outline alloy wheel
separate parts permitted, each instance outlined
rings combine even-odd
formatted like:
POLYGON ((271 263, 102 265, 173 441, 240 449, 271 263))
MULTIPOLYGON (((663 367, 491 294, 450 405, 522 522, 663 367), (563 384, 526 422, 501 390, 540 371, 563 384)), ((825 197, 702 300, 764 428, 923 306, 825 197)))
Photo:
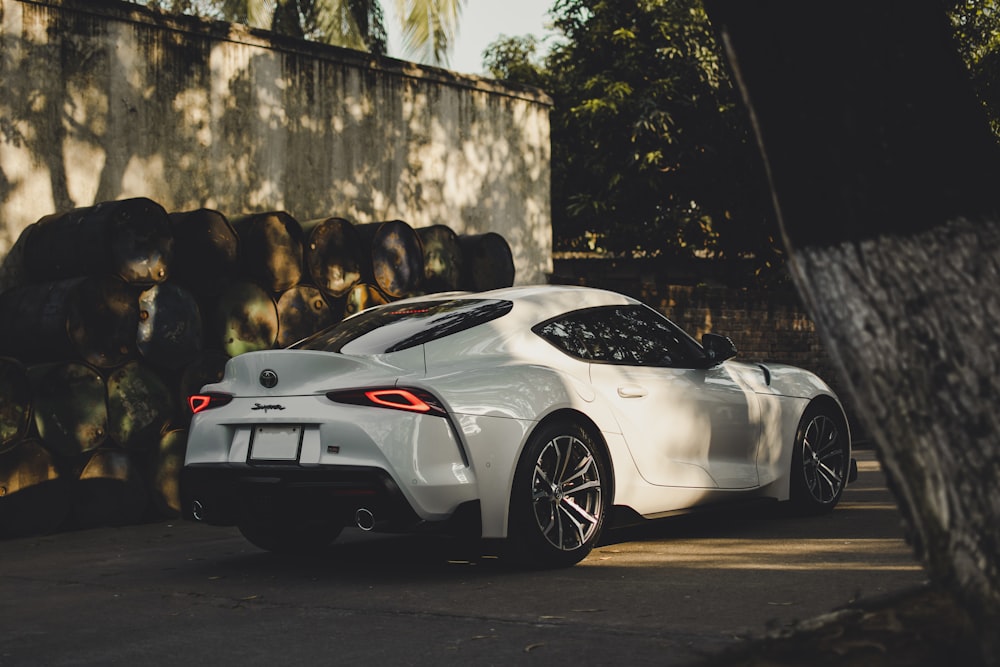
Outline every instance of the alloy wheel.
POLYGON ((806 489, 814 501, 821 505, 827 505, 837 500, 845 482, 846 458, 838 423, 824 414, 818 414, 811 419, 805 430, 801 445, 801 458, 806 489))
POLYGON ((593 453, 583 441, 571 435, 561 435, 550 440, 543 446, 535 463, 532 478, 532 505, 537 526, 541 534, 553 547, 565 551, 578 549, 587 544, 599 529, 603 512, 601 479, 598 464, 593 453))

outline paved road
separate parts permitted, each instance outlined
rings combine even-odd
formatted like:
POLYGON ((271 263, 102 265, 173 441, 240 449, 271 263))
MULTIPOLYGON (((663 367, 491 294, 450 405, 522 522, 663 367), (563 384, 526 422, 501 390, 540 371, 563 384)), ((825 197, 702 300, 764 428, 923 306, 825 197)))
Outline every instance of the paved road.
POLYGON ((773 627, 819 615, 861 596, 876 596, 918 584, 925 576, 901 538, 898 514, 870 451, 859 454, 860 477, 833 514, 817 519, 782 518, 758 513, 675 518, 613 535, 579 566, 562 571, 524 572, 508 569, 498 560, 454 541, 406 536, 380 536, 349 529, 322 559, 292 560, 261 552, 244 542, 236 530, 173 522, 118 529, 103 529, 0 542, 0 665, 219 665, 334 664, 439 665, 621 664, 686 665, 773 627))

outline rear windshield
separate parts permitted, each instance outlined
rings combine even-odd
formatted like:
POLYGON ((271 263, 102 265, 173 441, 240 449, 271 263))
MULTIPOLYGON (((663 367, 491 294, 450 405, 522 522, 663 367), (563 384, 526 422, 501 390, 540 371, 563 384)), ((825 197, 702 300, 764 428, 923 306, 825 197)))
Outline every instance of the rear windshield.
POLYGON ((501 317, 511 310, 513 302, 494 299, 454 299, 446 301, 413 302, 396 306, 390 305, 366 311, 295 344, 293 348, 357 354, 380 354, 400 351, 465 330, 501 317))

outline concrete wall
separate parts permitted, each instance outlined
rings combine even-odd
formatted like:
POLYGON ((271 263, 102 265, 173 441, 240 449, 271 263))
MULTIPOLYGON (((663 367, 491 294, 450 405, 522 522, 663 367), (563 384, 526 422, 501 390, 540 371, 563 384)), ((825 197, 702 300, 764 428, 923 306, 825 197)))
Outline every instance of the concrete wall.
POLYGON ((494 82, 353 51, 282 39, 228 24, 164 16, 130 4, 105 0, 51 0, 44 2, 0 0, 0 257, 4 256, 23 228, 44 215, 102 201, 137 196, 153 198, 171 212, 210 206, 231 217, 252 211, 285 210, 301 221, 338 215, 359 223, 401 218, 416 227, 445 223, 461 235, 494 231, 505 236, 514 252, 518 283, 543 282, 551 267, 549 100, 541 91, 513 89, 494 82))

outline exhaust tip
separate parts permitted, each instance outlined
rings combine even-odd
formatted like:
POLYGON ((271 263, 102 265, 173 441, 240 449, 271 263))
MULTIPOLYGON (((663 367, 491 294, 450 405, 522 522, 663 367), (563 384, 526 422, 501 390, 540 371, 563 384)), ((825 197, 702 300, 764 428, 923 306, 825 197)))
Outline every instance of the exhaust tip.
POLYGON ((375 519, 373 514, 368 508, 358 508, 355 513, 355 522, 358 528, 364 531, 371 531, 375 525, 375 519))
POLYGON ((205 509, 202 503, 196 500, 192 504, 192 516, 195 520, 199 521, 203 521, 205 517, 205 509))

